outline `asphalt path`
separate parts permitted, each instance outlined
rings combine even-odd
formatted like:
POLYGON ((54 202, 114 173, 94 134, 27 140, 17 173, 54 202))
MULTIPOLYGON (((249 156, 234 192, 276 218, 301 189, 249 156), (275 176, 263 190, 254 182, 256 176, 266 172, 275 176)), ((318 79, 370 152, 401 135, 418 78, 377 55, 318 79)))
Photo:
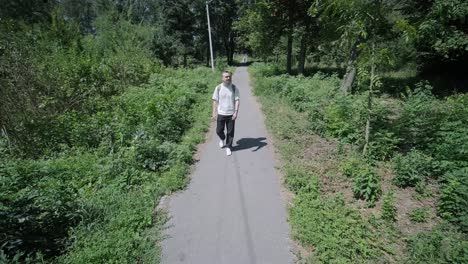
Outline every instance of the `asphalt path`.
POLYGON ((226 156, 225 150, 219 148, 216 134, 212 125, 206 142, 199 151, 199 160, 196 164, 187 189, 171 196, 167 203, 170 219, 165 230, 165 238, 162 243, 162 263, 227 264, 285 264, 293 262, 289 239, 289 230, 285 205, 280 193, 280 180, 276 170, 273 151, 259 106, 252 94, 247 67, 238 67, 233 76, 233 82, 240 91, 240 105, 239 118, 236 122, 234 144, 231 156, 226 156))

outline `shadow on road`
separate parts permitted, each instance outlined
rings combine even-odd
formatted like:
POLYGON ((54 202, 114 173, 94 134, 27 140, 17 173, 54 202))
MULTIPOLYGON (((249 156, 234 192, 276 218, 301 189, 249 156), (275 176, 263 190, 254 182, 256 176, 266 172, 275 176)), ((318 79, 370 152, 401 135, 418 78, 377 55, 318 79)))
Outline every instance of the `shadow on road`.
POLYGON ((237 66, 242 67, 247 67, 251 64, 253 63, 249 61, 250 62, 239 62, 237 65, 237 66))
POLYGON ((258 138, 243 138, 236 141, 237 146, 233 146, 232 151, 238 151, 246 149, 255 148, 257 148, 251 151, 256 151, 263 147, 267 145, 267 143, 262 141, 266 140, 266 138, 264 137, 260 137, 258 138))

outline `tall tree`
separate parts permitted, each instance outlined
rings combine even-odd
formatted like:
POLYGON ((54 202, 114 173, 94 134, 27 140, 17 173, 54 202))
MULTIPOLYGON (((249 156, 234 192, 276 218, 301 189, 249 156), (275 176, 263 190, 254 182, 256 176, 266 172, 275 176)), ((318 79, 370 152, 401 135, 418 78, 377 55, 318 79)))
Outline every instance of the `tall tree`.
POLYGON ((284 24, 283 13, 281 9, 271 1, 263 0, 259 0, 254 4, 249 6, 242 17, 235 24, 236 29, 240 32, 240 37, 244 44, 250 48, 257 56, 264 59, 273 54, 273 50, 279 45, 279 40, 284 31, 284 24))
POLYGON ((357 63, 363 47, 370 47, 363 44, 372 39, 380 38, 391 33, 389 22, 385 16, 385 14, 389 9, 379 1, 355 0, 348 1, 342 0, 329 0, 312 6, 310 10, 319 9, 324 11, 321 15, 321 21, 327 24, 326 29, 338 32, 340 45, 349 55, 346 67, 346 72, 343 78, 341 89, 346 93, 350 92, 357 73, 357 63))
POLYGON ((297 26, 300 37, 300 46, 298 64, 298 73, 303 75, 305 67, 305 62, 307 54, 308 48, 312 46, 311 44, 318 38, 318 26, 317 13, 310 14, 308 11, 312 4, 312 0, 298 0, 297 3, 298 5, 296 9, 298 21, 297 20, 298 25, 297 26))
POLYGON ((211 12, 213 20, 212 21, 212 26, 213 30, 220 40, 223 48, 223 53, 227 58, 227 62, 229 65, 233 65, 234 55, 236 46, 237 38, 237 33, 233 26, 238 17, 238 8, 237 4, 235 0, 229 0, 223 1, 212 2, 212 8, 213 12, 211 12))
POLYGON ((42 22, 50 20, 50 16, 53 9, 57 6, 57 1, 47 0, 40 1, 28 0, 19 0, 15 1, 5 0, 0 0, 0 16, 3 20, 8 18, 18 20, 22 20, 28 23, 33 23, 42 22))
POLYGON ((296 5, 296 1, 294 0, 279 0, 279 8, 281 8, 281 10, 286 10, 286 14, 287 26, 286 30, 287 40, 287 71, 290 75, 292 72, 292 54, 293 40, 293 36, 295 25, 296 11, 295 7, 296 5))
MULTIPOLYGON (((179 55, 182 57, 182 64, 184 67, 188 66, 188 56, 194 54, 193 45, 194 19, 195 17, 192 11, 193 10, 192 1, 186 0, 178 0, 174 1, 164 0, 159 1, 159 9, 161 13, 159 20, 160 25, 161 25, 166 36, 170 36, 173 42, 164 44, 171 44, 171 47, 166 47, 173 50, 179 55)), ((176 64, 180 64, 177 60, 176 64)), ((175 63, 172 60, 171 63, 175 63)))
POLYGON ((428 8, 425 14, 417 25, 418 37, 416 42, 416 46, 418 51, 418 59, 421 66, 421 70, 431 75, 444 76, 445 79, 450 79, 450 83, 454 89, 461 88, 468 78, 466 76, 466 64, 468 60, 468 2, 461 0, 435 0, 432 5, 428 8))

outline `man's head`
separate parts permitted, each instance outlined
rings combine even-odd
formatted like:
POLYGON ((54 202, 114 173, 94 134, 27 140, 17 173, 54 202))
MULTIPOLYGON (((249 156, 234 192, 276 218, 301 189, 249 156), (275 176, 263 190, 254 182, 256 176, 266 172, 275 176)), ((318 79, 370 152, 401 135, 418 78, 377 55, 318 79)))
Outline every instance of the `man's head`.
POLYGON ((224 85, 230 85, 232 81, 232 73, 229 71, 223 71, 222 76, 222 81, 224 85))

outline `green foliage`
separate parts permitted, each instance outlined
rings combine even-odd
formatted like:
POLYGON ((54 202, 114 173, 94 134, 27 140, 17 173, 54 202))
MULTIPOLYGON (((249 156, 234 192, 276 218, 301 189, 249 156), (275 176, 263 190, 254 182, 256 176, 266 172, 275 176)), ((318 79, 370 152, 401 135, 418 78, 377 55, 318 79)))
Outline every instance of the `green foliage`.
POLYGON ((374 172, 374 170, 369 166, 364 166, 359 170, 354 173, 353 182, 353 192, 356 197, 368 201, 370 206, 374 206, 376 201, 380 198, 381 192, 380 180, 380 176, 374 172))
POLYGON ((242 33, 244 43, 256 53, 260 58, 265 58, 271 55, 276 45, 278 45, 278 40, 283 29, 282 22, 285 22, 281 17, 272 15, 273 12, 279 12, 279 10, 274 10, 277 8, 274 3, 262 0, 249 7, 239 21, 236 21, 235 26, 236 30, 242 33))
MULTIPOLYGON (((75 130, 77 135, 69 133, 69 122, 79 121, 84 124, 93 123, 88 116, 95 114, 99 104, 110 97, 122 93, 129 85, 137 85, 148 82, 150 74, 158 68, 158 63, 151 55, 149 48, 153 34, 150 28, 109 16, 103 16, 96 20, 94 26, 96 31, 94 35, 81 34, 74 24, 54 15, 54 25, 41 24, 31 28, 14 21, 0 22, 0 34, 9 36, 2 39, 2 60, 0 64, 2 89, 0 100, 2 121, 15 146, 23 155, 37 157, 43 154, 60 150, 61 145, 71 145, 78 143, 82 145, 95 147, 99 143, 98 133, 86 135, 86 127, 75 126, 70 130, 75 130), (87 116, 76 115, 80 112, 87 112, 87 116), (90 104, 94 99, 97 104, 90 104)), ((106 123, 110 120, 99 120, 106 123)))
POLYGON ((397 147, 401 140, 392 132, 381 129, 377 130, 372 133, 371 143, 370 141, 369 146, 369 151, 368 156, 376 160, 386 160, 392 157, 397 151, 398 147, 397 147))
MULTIPOLYGON (((381 196, 380 179, 371 166, 373 160, 393 158, 395 176, 394 183, 401 187, 412 186, 423 196, 433 195, 426 187, 427 177, 439 177, 441 185, 440 200, 438 206, 438 214, 451 221, 463 232, 467 205, 465 177, 466 172, 459 171, 450 176, 440 177, 444 172, 466 167, 465 142, 466 104, 466 95, 451 96, 445 100, 436 99, 428 90, 420 85, 417 89, 406 97, 400 109, 392 99, 375 97, 372 116, 373 130, 371 136, 370 155, 364 158, 353 156, 348 157, 339 165, 342 174, 354 182, 353 190, 357 197, 369 200, 370 206, 381 196), (404 151, 411 146, 416 146, 405 155, 397 154, 398 147, 404 151)), ((309 260, 315 262, 361 263, 376 261, 371 257, 351 257, 355 248, 344 243, 349 239, 359 246, 364 245, 378 255, 378 244, 371 238, 368 245, 355 237, 350 238, 345 230, 353 230, 354 234, 359 234, 361 229, 354 230, 362 221, 352 217, 355 215, 338 206, 337 198, 321 198, 320 188, 313 180, 314 176, 299 165, 286 166, 285 173, 291 177, 285 179, 287 185, 296 195, 293 205, 290 209, 290 220, 294 236, 307 246, 313 246, 315 250, 309 260), (352 221, 351 227, 342 228, 341 221, 352 221)), ((334 83, 332 78, 318 74, 310 78, 285 76, 263 76, 262 73, 267 64, 255 64, 250 69, 255 77, 255 92, 262 97, 269 109, 285 103, 297 112, 308 114, 310 124, 300 124, 323 134, 332 135, 331 131, 338 131, 344 127, 350 131, 357 119, 350 120, 349 112, 360 113, 356 108, 360 95, 353 95, 343 99, 336 94, 339 82, 334 83), (342 125, 335 125, 336 130, 329 130, 329 126, 336 122, 342 125), (335 118, 325 119, 326 113, 335 118), (335 110, 326 112, 327 108, 335 110)), ((410 263, 464 263, 464 250, 466 239, 463 233, 440 229, 440 235, 432 240, 430 232, 411 237, 408 246, 408 256, 390 257, 395 261, 406 261, 410 263)), ((308 132, 304 130, 285 129, 293 126, 288 120, 292 118, 284 118, 284 114, 269 110, 277 128, 282 126, 280 138, 295 139, 295 135, 308 132)), ((382 219, 393 222, 398 218, 394 193, 387 193, 384 197, 381 211, 382 219)), ((415 221, 429 221, 429 209, 420 209, 411 213, 410 217, 415 221)), ((392 231, 380 229, 382 227, 391 229, 395 226, 387 224, 377 228, 382 237, 377 241, 383 241, 390 236, 392 231)), ((293 157, 300 147, 292 143, 280 148, 288 150, 286 154, 293 157)), ((368 222, 364 229, 367 235, 374 234, 366 228, 375 227, 368 222)), ((286 115, 292 117, 295 112, 286 115)), ((401 236, 394 234, 395 238, 401 236)))
POLYGON ((338 91, 340 80, 335 76, 330 76, 320 73, 315 74, 313 77, 292 77, 284 75, 272 77, 267 77, 276 72, 275 67, 270 64, 255 63, 252 67, 251 71, 253 75, 260 77, 256 81, 256 86, 255 93, 263 95, 274 95, 286 98, 297 111, 306 112, 309 116, 311 121, 311 125, 314 130, 320 133, 335 135, 336 134, 349 134, 351 138, 357 133, 355 129, 356 128, 355 121, 360 120, 360 116, 355 117, 351 120, 348 120, 350 115, 347 111, 352 109, 353 113, 360 112, 356 108, 360 102, 353 102, 353 100, 339 95, 338 91), (336 96, 339 99, 333 100, 336 96))
POLYGON ((428 11, 427 15, 419 26, 420 39, 419 41, 420 49, 426 52, 421 54, 422 56, 440 60, 461 60, 465 54, 468 48, 468 37, 466 31, 462 30, 467 26, 466 18, 468 14, 468 5, 466 1, 458 0, 450 0, 448 1, 436 0, 428 11))
POLYGON ((434 166, 433 158, 417 150, 413 149, 407 155, 403 155, 399 154, 393 159, 394 163, 395 178, 393 180, 396 185, 400 187, 416 186, 425 182, 427 177, 433 176, 434 166))
POLYGON ((442 117, 442 111, 440 103, 431 93, 432 87, 420 83, 414 91, 410 92, 404 99, 401 115, 396 124, 397 130, 397 136, 402 139, 402 143, 408 148, 415 147, 419 149, 424 150, 428 148, 429 144, 433 142, 435 138, 435 132, 439 129, 440 121, 442 117))
POLYGON ((192 156, 190 151, 185 146, 181 146, 174 143, 171 143, 166 141, 162 143, 158 141, 154 140, 152 141, 147 141, 139 142, 135 144, 136 152, 136 159, 137 163, 142 165, 145 168, 154 171, 163 171, 167 169, 172 167, 174 162, 178 162, 182 161, 187 163, 191 161, 192 156))
POLYGON ((111 262, 153 262, 158 257, 154 248, 158 234, 150 234, 156 219, 153 214, 155 204, 161 195, 177 190, 185 185, 188 166, 192 161, 192 155, 196 145, 204 139, 202 135, 206 132, 209 112, 206 100, 215 84, 209 82, 206 76, 213 81, 218 76, 206 69, 168 70, 154 74, 149 84, 143 86, 127 88, 121 95, 105 100, 99 98, 87 100, 81 110, 77 109, 63 113, 55 121, 63 132, 68 145, 59 145, 63 152, 50 152, 54 155, 48 159, 28 160, 16 160, 10 157, 7 142, 2 138, 0 148, 2 162, 0 168, 1 207, 0 230, 5 235, 0 242, 7 257, 12 260, 16 254, 21 261, 42 256, 48 261, 61 254, 59 260, 65 262, 89 263, 106 261, 111 262))
POLYGON ((468 127, 465 125, 468 121, 468 108, 466 107, 468 104, 468 94, 448 97, 444 103, 444 112, 445 116, 443 120, 441 121, 439 130, 435 134, 435 140, 430 146, 431 151, 440 162, 441 172, 448 171, 455 168, 465 167, 468 166, 468 127))
POLYGON ((270 63, 269 64, 261 63, 255 63, 250 69, 249 67, 249 71, 253 72, 256 76, 263 77, 273 77, 281 74, 282 72, 278 64, 274 64, 270 63))
POLYGON ((411 221, 420 223, 425 222, 427 222, 427 219, 429 215, 429 209, 427 208, 416 208, 409 213, 409 217, 411 221))
POLYGON ((437 206, 438 212, 440 216, 460 226, 461 230, 466 233, 468 230, 468 168, 464 168, 455 170, 444 175, 443 180, 444 183, 442 187, 440 197, 437 206))
POLYGON ((74 229, 71 236, 73 243, 67 255, 62 258, 64 262, 71 263, 86 263, 106 261, 119 262, 130 262, 139 260, 142 251, 141 247, 150 247, 153 239, 142 236, 141 232, 146 229, 152 226, 153 222, 152 217, 152 212, 154 204, 154 196, 150 194, 149 190, 139 189, 128 191, 115 189, 115 186, 110 185, 102 189, 91 198, 87 204, 91 209, 99 214, 101 222, 95 219, 88 225, 83 224, 74 229))
POLYGON ((215 66, 218 72, 221 72, 227 69, 228 67, 228 65, 225 58, 221 57, 217 57, 219 58, 216 58, 215 62, 215 66))
POLYGON ((297 194, 302 192, 311 193, 319 193, 319 181, 317 176, 313 175, 305 168, 298 166, 290 165, 285 167, 285 176, 286 174, 285 182, 289 189, 293 192, 297 194))
POLYGON ((300 241, 315 248, 313 259, 314 262, 323 263, 361 263, 372 259, 378 256, 378 250, 375 245, 376 236, 368 229, 368 225, 361 217, 359 212, 346 205, 342 197, 318 198, 316 194, 310 193, 300 193, 293 201, 294 205, 290 210, 290 222, 294 231, 294 236, 300 241))
POLYGON ((430 231, 420 233, 409 238, 407 246, 409 255, 407 259, 408 263, 468 263, 468 237, 464 234, 459 232, 447 225, 441 225, 430 231))
POLYGON ((92 155, 84 155, 77 157, 72 157, 54 160, 21 161, 9 160, 0 167, 0 198, 2 202, 0 214, 0 227, 2 234, 6 234, 0 239, 4 249, 9 256, 21 251, 29 253, 35 253, 41 250, 48 256, 56 254, 63 250, 63 241, 67 235, 69 228, 75 226, 81 219, 83 214, 79 199, 79 189, 87 184, 91 184, 94 177, 104 172, 100 170, 92 155))
POLYGON ((363 129, 365 124, 365 118, 364 97, 360 96, 349 96, 337 95, 324 110, 324 120, 326 124, 326 131, 332 136, 345 139, 349 142, 355 142, 361 138, 363 133, 363 129))
POLYGON ((345 176, 351 178, 353 181, 353 192, 356 198, 361 199, 368 201, 370 206, 374 206, 376 201, 378 201, 381 194, 380 177, 373 169, 369 163, 366 160, 352 156, 343 161, 340 166, 340 169, 345 176))
POLYGON ((395 205, 395 196, 393 192, 390 192, 384 195, 383 202, 381 210, 381 214, 383 219, 388 221, 393 222, 397 220, 397 209, 395 205))
MULTIPOLYGON (((312 129, 319 133, 339 138, 345 142, 361 144, 367 115, 366 106, 366 99, 365 95, 352 95, 344 96, 338 91, 339 85, 339 80, 334 76, 328 76, 321 73, 317 73, 312 77, 293 77, 285 75, 277 76, 269 76, 275 73, 274 66, 270 64, 255 63, 251 70, 255 76, 257 76, 255 93, 263 95, 273 95, 287 99, 296 111, 307 113, 311 121, 310 125, 312 129)), ((375 159, 386 159, 392 156, 400 140, 397 135, 389 131, 390 123, 387 116, 391 113, 383 102, 377 101, 371 114, 371 120, 373 127, 369 149, 369 156, 375 159)))
POLYGON ((367 165, 365 161, 366 160, 364 160, 358 156, 349 156, 351 157, 347 157, 344 161, 342 161, 340 165, 340 169, 343 174, 344 175, 349 178, 353 178, 360 172, 358 171, 364 170, 364 169, 367 165))

